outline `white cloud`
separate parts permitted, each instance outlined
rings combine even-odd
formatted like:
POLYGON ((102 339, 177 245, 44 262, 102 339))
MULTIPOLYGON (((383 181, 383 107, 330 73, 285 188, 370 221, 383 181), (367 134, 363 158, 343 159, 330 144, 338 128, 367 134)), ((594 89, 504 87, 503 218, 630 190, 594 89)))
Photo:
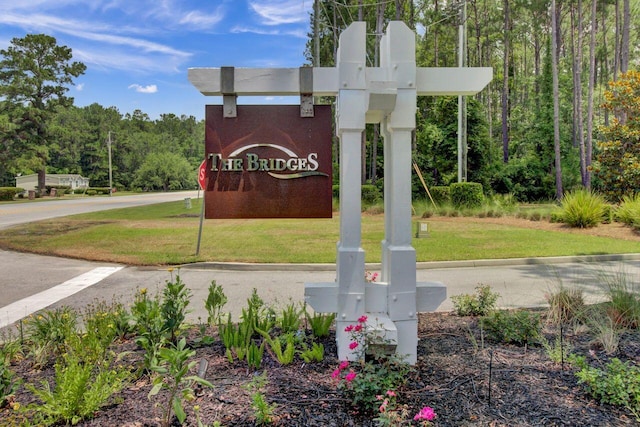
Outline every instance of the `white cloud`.
POLYGON ((200 29, 210 29, 218 23, 224 18, 224 14, 218 9, 217 13, 211 14, 207 14, 196 11, 186 12, 179 21, 180 24, 187 26, 189 30, 200 29))
POLYGON ((128 86, 128 89, 135 89, 136 92, 141 93, 148 93, 146 94, 155 93, 159 90, 158 89, 156 85, 152 85, 142 86, 138 84, 132 84, 128 86))
POLYGON ((250 1, 249 5, 253 11, 259 15, 262 19, 261 24, 272 26, 285 24, 306 23, 309 19, 308 15, 309 7, 314 2, 310 1, 305 2, 298 0, 264 0, 262 1, 250 1))
POLYGON ((77 91, 83 91, 84 87, 85 84, 83 83, 79 83, 81 84, 77 84, 75 87, 77 91))
POLYGON ((307 39, 307 34, 303 29, 297 30, 283 31, 279 29, 271 29, 269 30, 251 27, 237 25, 231 28, 230 32, 235 34, 242 33, 250 33, 262 35, 281 36, 294 36, 292 37, 307 39))

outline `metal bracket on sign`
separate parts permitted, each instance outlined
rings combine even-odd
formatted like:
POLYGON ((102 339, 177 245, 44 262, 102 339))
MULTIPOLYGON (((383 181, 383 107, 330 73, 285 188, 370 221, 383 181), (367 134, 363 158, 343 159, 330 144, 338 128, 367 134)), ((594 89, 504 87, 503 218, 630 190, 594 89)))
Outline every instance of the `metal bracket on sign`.
POLYGON ((223 118, 233 118, 237 117, 237 96, 234 87, 234 67, 221 67, 220 80, 221 78, 220 84, 221 92, 223 96, 223 118))
POLYGON ((300 117, 306 118, 309 117, 314 117, 313 85, 313 67, 300 67, 299 70, 300 103, 300 117))

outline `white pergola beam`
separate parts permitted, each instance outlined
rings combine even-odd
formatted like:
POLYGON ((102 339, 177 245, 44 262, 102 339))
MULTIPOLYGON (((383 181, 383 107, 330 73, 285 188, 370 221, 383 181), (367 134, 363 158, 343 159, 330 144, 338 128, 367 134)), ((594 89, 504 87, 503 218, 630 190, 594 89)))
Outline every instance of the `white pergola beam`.
MULTIPOLYGON (((473 95, 482 90, 493 78, 493 72, 492 68, 481 67, 477 68, 457 67, 449 68, 416 68, 417 96, 473 95)), ((235 68, 234 91, 238 96, 300 96, 299 68, 235 68)), ((221 68, 189 68, 188 73, 189 80, 204 96, 222 96, 221 87, 221 68)), ((313 67, 313 96, 336 96, 339 90, 346 82, 339 82, 339 69, 331 67, 313 67)), ((373 68, 367 68, 366 73, 369 81, 383 80, 378 76, 383 70, 373 68)))

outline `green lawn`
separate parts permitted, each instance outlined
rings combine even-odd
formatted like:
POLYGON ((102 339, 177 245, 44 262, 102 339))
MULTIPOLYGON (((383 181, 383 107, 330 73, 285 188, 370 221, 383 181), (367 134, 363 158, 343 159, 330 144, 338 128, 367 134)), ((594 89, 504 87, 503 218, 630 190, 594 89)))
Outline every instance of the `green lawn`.
MULTIPOLYGON (((334 263, 339 232, 339 218, 337 213, 333 219, 248 220, 205 220, 199 256, 195 256, 199 224, 200 200, 192 200, 193 208, 187 211, 182 201, 149 206, 106 211, 40 222, 0 231, 0 248, 11 249, 87 259, 145 265, 180 264, 201 261, 220 261, 282 263, 334 263)), ((547 231, 474 221, 448 220, 444 219, 429 221, 429 237, 412 240, 419 261, 432 261, 629 253, 640 252, 640 244, 636 241, 630 241, 557 231, 547 231)), ((366 262, 380 262, 380 243, 383 238, 384 215, 364 215, 362 219, 362 247, 366 250, 366 262)))

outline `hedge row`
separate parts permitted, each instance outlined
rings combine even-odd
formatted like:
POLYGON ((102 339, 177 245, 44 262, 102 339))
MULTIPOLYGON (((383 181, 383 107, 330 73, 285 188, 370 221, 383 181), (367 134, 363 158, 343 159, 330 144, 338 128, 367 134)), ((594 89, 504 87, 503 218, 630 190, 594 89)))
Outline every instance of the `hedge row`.
POLYGON ((16 194, 21 193, 25 191, 23 188, 17 187, 0 187, 0 201, 12 201, 14 198, 16 194))

